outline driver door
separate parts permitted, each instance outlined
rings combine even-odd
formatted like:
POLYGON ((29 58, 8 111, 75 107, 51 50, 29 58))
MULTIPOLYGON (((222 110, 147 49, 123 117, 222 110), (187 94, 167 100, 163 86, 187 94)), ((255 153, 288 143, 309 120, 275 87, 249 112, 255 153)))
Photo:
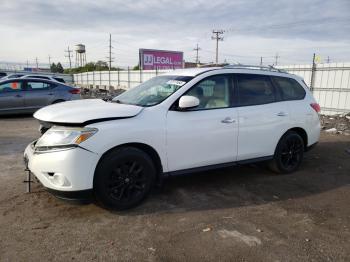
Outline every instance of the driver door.
POLYGON ((195 96, 199 99, 200 103, 196 108, 185 110, 179 110, 175 104, 167 113, 167 146, 168 168, 169 172, 174 171, 220 164, 236 161, 237 155, 238 120, 237 109, 232 107, 232 79, 230 75, 216 75, 204 79, 192 87, 185 95, 195 96))

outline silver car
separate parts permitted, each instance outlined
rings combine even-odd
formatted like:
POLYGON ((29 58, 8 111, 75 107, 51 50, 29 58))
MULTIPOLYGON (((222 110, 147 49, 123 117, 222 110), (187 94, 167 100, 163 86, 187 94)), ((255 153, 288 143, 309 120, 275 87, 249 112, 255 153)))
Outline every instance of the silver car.
POLYGON ((80 89, 69 86, 59 82, 34 78, 16 78, 3 81, 0 82, 0 115, 22 113, 31 113, 42 107, 52 104, 65 101, 80 99, 80 89))

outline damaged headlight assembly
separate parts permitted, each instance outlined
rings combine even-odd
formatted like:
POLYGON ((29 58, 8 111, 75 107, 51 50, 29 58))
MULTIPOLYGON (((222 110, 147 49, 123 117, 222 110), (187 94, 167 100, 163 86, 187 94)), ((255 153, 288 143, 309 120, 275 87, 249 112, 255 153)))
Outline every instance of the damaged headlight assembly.
POLYGON ((67 127, 53 126, 41 136, 35 145, 35 153, 39 153, 50 152, 54 151, 65 150, 77 147, 96 133, 99 130, 95 128, 81 127, 67 127))

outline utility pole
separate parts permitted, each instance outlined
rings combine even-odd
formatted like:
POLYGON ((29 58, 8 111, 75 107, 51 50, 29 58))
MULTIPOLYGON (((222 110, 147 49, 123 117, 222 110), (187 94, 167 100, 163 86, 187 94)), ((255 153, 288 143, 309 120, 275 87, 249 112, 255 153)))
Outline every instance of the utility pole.
POLYGON ((109 88, 111 85, 111 76, 110 78, 111 71, 111 67, 113 59, 112 56, 112 50, 113 46, 112 45, 112 41, 111 34, 109 34, 109 54, 108 58, 109 66, 109 88))
POLYGON ((48 58, 49 62, 49 67, 51 67, 51 56, 49 54, 48 58))
POLYGON ((328 55, 327 58, 326 63, 330 63, 330 57, 328 55))
POLYGON ((277 52, 274 58, 275 58, 275 64, 273 65, 277 66, 278 62, 278 60, 280 57, 277 52))
POLYGON ((223 41, 224 39, 222 35, 223 35, 224 31, 225 30, 213 30, 212 33, 213 33, 212 40, 216 40, 216 57, 215 62, 216 60, 216 65, 218 65, 218 43, 219 41, 223 41))
POLYGON ((197 42, 196 48, 192 49, 195 51, 196 51, 196 63, 198 67, 199 64, 199 50, 201 50, 201 47, 200 49, 197 42))
POLYGON ((263 64, 263 57, 261 55, 260 60, 260 66, 264 65, 263 64))
POLYGON ((38 69, 38 60, 37 56, 35 60, 36 62, 36 69, 38 69))
POLYGON ((26 64, 27 68, 29 68, 29 61, 27 59, 26 64))
POLYGON ((72 58, 71 54, 72 50, 69 49, 69 45, 66 51, 65 49, 66 54, 67 53, 69 54, 64 56, 69 58, 69 60, 70 70, 72 68, 71 63, 71 56, 72 58))
POLYGON ((315 79, 316 65, 315 58, 316 60, 316 55, 314 52, 313 57, 311 72, 310 85, 310 90, 313 91, 315 79))

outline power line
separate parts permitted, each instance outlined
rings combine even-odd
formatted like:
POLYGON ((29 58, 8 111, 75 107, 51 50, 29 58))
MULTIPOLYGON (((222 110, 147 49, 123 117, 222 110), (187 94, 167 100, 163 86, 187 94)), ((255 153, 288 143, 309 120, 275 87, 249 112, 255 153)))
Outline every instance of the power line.
POLYGON ((71 57, 71 52, 73 52, 73 51, 69 49, 69 45, 66 51, 65 49, 65 53, 67 53, 69 54, 64 56, 67 57, 68 57, 69 61, 70 70, 72 68, 71 63, 71 59, 72 55, 71 57))
POLYGON ((198 44, 197 42, 196 48, 192 49, 195 51, 196 51, 196 63, 198 66, 199 62, 199 50, 201 50, 201 47, 200 49, 198 44))
POLYGON ((215 62, 216 60, 216 66, 218 63, 218 43, 219 41, 223 41, 224 39, 222 35, 223 35, 224 31, 225 30, 213 30, 212 33, 213 33, 212 40, 216 40, 216 57, 215 62))

